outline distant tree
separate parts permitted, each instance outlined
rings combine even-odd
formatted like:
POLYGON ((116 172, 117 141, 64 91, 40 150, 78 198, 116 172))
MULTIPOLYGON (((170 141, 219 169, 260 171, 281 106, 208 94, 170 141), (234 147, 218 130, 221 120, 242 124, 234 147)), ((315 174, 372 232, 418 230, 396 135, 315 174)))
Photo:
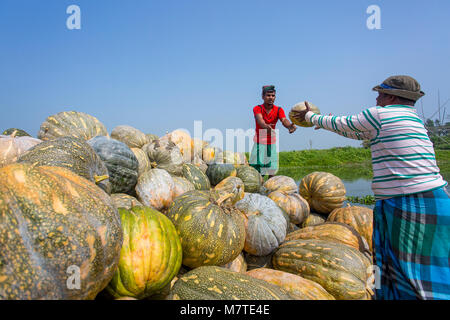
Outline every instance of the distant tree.
POLYGON ((429 119, 427 119, 425 123, 425 126, 428 127, 434 127, 434 123, 433 120, 429 119))

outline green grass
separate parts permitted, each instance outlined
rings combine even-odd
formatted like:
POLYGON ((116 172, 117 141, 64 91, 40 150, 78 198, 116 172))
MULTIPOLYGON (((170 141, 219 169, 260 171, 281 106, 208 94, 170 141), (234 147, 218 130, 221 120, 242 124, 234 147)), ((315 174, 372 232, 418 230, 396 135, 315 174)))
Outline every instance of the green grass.
POLYGON ((305 150, 299 151, 279 152, 279 161, 280 167, 292 167, 333 166, 349 165, 358 163, 359 164, 371 164, 371 154, 369 149, 346 147, 341 148, 335 148, 323 150, 305 150))

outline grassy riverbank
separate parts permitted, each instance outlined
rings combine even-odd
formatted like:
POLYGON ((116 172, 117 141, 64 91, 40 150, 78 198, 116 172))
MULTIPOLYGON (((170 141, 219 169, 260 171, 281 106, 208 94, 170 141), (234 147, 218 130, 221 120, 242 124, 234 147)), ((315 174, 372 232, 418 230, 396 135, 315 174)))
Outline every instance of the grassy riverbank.
MULTIPOLYGON (((280 168, 299 167, 310 167, 319 166, 323 167, 330 166, 350 166, 354 165, 365 166, 371 166, 371 154, 369 149, 349 147, 345 147, 341 148, 336 148, 320 150, 309 150, 280 152, 279 155, 279 162, 280 168)), ((450 150, 436 150, 436 158, 438 163, 443 165, 450 162, 450 150)))

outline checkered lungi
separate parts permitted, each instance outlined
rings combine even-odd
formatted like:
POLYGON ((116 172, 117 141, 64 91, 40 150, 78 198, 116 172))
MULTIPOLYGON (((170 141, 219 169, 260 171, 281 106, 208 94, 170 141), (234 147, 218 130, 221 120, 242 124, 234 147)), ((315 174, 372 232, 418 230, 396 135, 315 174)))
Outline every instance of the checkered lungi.
POLYGON ((377 268, 380 273, 380 287, 376 289, 376 299, 385 300, 399 299, 403 300, 420 299, 450 299, 450 197, 446 187, 422 193, 376 201, 374 215, 374 229, 373 238, 375 254, 374 255, 377 268))

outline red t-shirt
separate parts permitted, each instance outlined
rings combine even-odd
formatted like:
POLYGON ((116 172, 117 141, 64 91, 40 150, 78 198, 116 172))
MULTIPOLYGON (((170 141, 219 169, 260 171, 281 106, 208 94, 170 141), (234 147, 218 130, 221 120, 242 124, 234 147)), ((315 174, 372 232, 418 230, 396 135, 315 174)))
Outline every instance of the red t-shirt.
POLYGON ((256 120, 256 114, 262 114, 265 123, 269 125, 274 129, 279 119, 286 118, 284 111, 282 108, 274 105, 271 111, 267 114, 267 113, 263 105, 258 105, 253 108, 255 118, 256 126, 256 133, 254 139, 254 143, 265 144, 276 144, 276 136, 274 131, 271 136, 266 129, 261 129, 256 120), (260 136, 260 129, 262 130, 260 136))

